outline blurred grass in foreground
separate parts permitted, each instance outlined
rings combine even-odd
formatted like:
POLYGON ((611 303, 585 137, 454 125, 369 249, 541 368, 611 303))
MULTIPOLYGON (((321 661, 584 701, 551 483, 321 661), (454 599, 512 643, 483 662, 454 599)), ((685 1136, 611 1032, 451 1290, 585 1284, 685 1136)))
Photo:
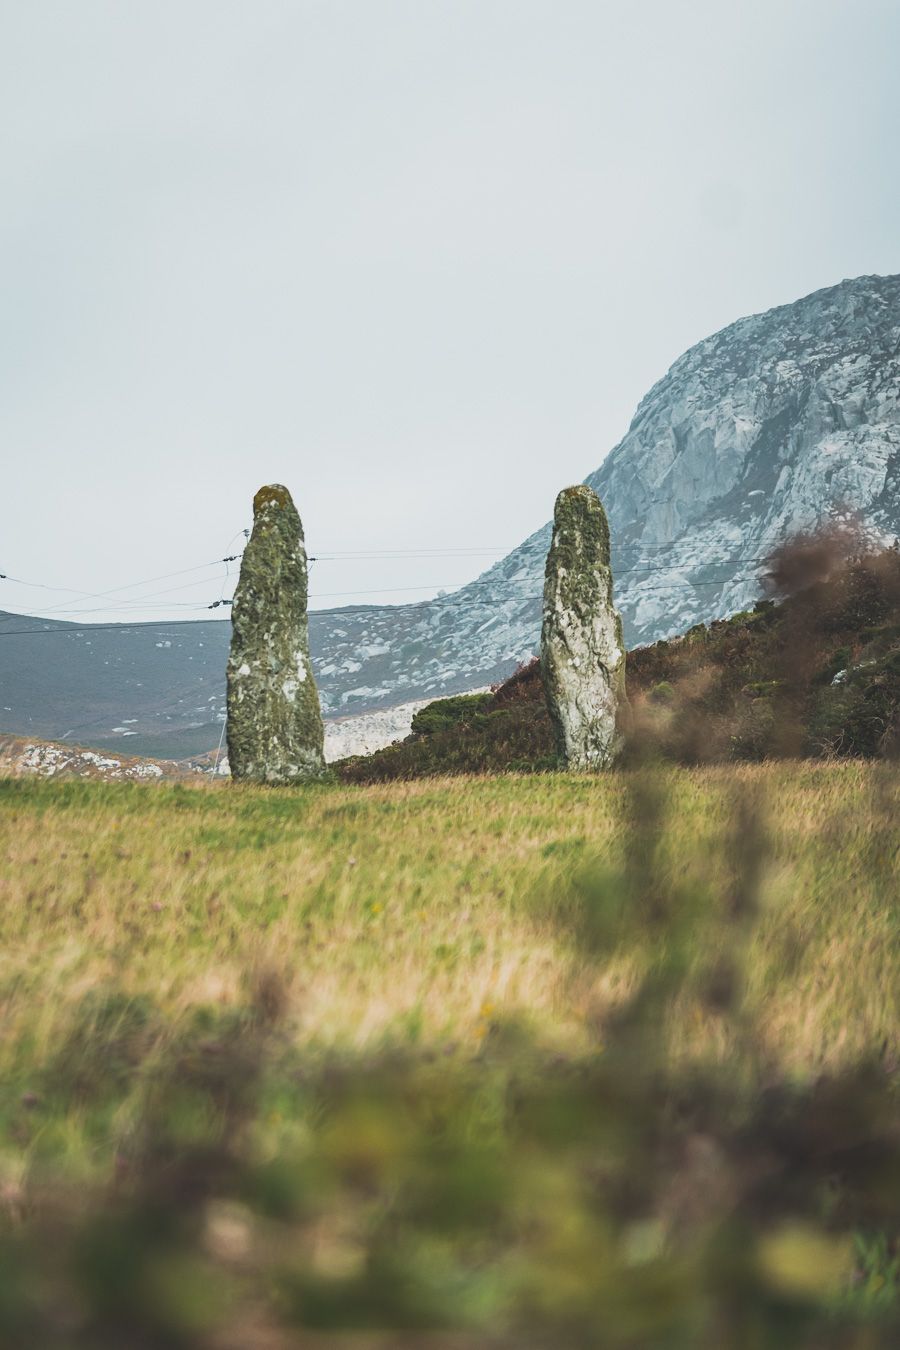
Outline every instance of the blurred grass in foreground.
POLYGON ((565 1346, 742 1348, 894 1346, 899 1334, 900 1149, 896 780, 889 764, 625 772, 599 780, 558 776, 272 791, 0 781, 0 1344, 16 1347, 565 1346))

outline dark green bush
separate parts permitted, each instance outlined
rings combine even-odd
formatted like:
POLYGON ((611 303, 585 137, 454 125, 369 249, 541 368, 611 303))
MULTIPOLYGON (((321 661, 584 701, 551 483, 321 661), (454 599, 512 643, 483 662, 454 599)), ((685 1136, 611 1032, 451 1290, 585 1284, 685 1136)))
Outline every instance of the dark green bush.
POLYGON ((493 703, 493 696, 490 692, 471 695, 460 695, 434 701, 416 712, 412 720, 411 732, 416 735, 428 735, 470 722, 474 715, 487 709, 493 703))
POLYGON ((841 646, 834 652, 826 665, 812 677, 811 684, 816 685, 830 685, 837 674, 847 669, 851 663, 852 657, 852 646, 841 646))

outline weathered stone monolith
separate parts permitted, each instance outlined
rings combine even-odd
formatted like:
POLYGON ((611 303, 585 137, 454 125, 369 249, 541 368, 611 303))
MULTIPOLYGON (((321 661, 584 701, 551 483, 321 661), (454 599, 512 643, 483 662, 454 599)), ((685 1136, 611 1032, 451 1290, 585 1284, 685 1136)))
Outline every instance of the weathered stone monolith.
POLYGON ((546 562, 541 643, 541 673, 560 767, 576 770, 600 770, 610 767, 622 748, 621 714, 625 704, 625 658, 621 619, 613 606, 609 532, 605 509, 596 494, 587 485, 565 488, 556 499, 552 539, 546 562))
POLYGON ((227 672, 227 738, 229 762, 233 779, 282 785, 317 778, 325 773, 322 714, 309 656, 307 608, 307 562, 302 525, 288 490, 277 483, 261 488, 254 498, 254 526, 243 557, 232 609, 233 634, 227 672))

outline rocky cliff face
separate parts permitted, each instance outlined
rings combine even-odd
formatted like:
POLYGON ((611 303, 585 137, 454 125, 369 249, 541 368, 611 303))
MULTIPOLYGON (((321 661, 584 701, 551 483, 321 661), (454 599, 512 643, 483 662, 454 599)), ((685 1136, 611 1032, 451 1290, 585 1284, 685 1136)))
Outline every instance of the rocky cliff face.
POLYGON ((900 529, 900 277, 862 277, 816 293, 792 304, 741 320, 687 351, 642 401, 626 437, 588 481, 606 503, 618 558, 617 595, 630 645, 681 630, 693 622, 734 612, 756 596, 763 557, 789 534, 811 526, 844 508, 860 513, 868 524, 893 537, 900 529))
MULTIPOLYGON (((687 351, 643 399, 626 436, 587 481, 604 503, 610 523, 616 606, 621 612, 628 647, 684 630, 695 622, 731 614, 759 596, 764 557, 789 534, 849 509, 889 537, 900 534, 900 276, 848 280, 801 300, 737 322, 687 351)), ((472 584, 442 602, 434 601, 419 629, 442 637, 441 659, 451 670, 459 662, 487 670, 537 648, 538 602, 550 532, 549 523, 472 584)))

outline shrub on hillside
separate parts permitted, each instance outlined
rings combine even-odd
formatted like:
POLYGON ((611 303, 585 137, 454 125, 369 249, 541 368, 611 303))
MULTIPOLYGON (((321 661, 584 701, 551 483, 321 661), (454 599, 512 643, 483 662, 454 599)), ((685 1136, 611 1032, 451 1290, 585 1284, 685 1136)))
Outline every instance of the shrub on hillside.
POLYGON ((487 694, 439 700, 419 711, 413 723, 413 733, 407 740, 367 756, 353 757, 335 764, 333 769, 339 780, 350 783, 370 783, 433 776, 487 773, 541 772, 556 768, 556 758, 537 660, 533 660, 487 694), (448 704, 452 705, 450 725, 446 725, 444 708, 448 704))
POLYGON ((490 692, 480 694, 460 695, 434 701, 416 712, 412 719, 411 730, 414 735, 428 735, 465 724, 470 726, 476 714, 485 710, 494 701, 490 692))

